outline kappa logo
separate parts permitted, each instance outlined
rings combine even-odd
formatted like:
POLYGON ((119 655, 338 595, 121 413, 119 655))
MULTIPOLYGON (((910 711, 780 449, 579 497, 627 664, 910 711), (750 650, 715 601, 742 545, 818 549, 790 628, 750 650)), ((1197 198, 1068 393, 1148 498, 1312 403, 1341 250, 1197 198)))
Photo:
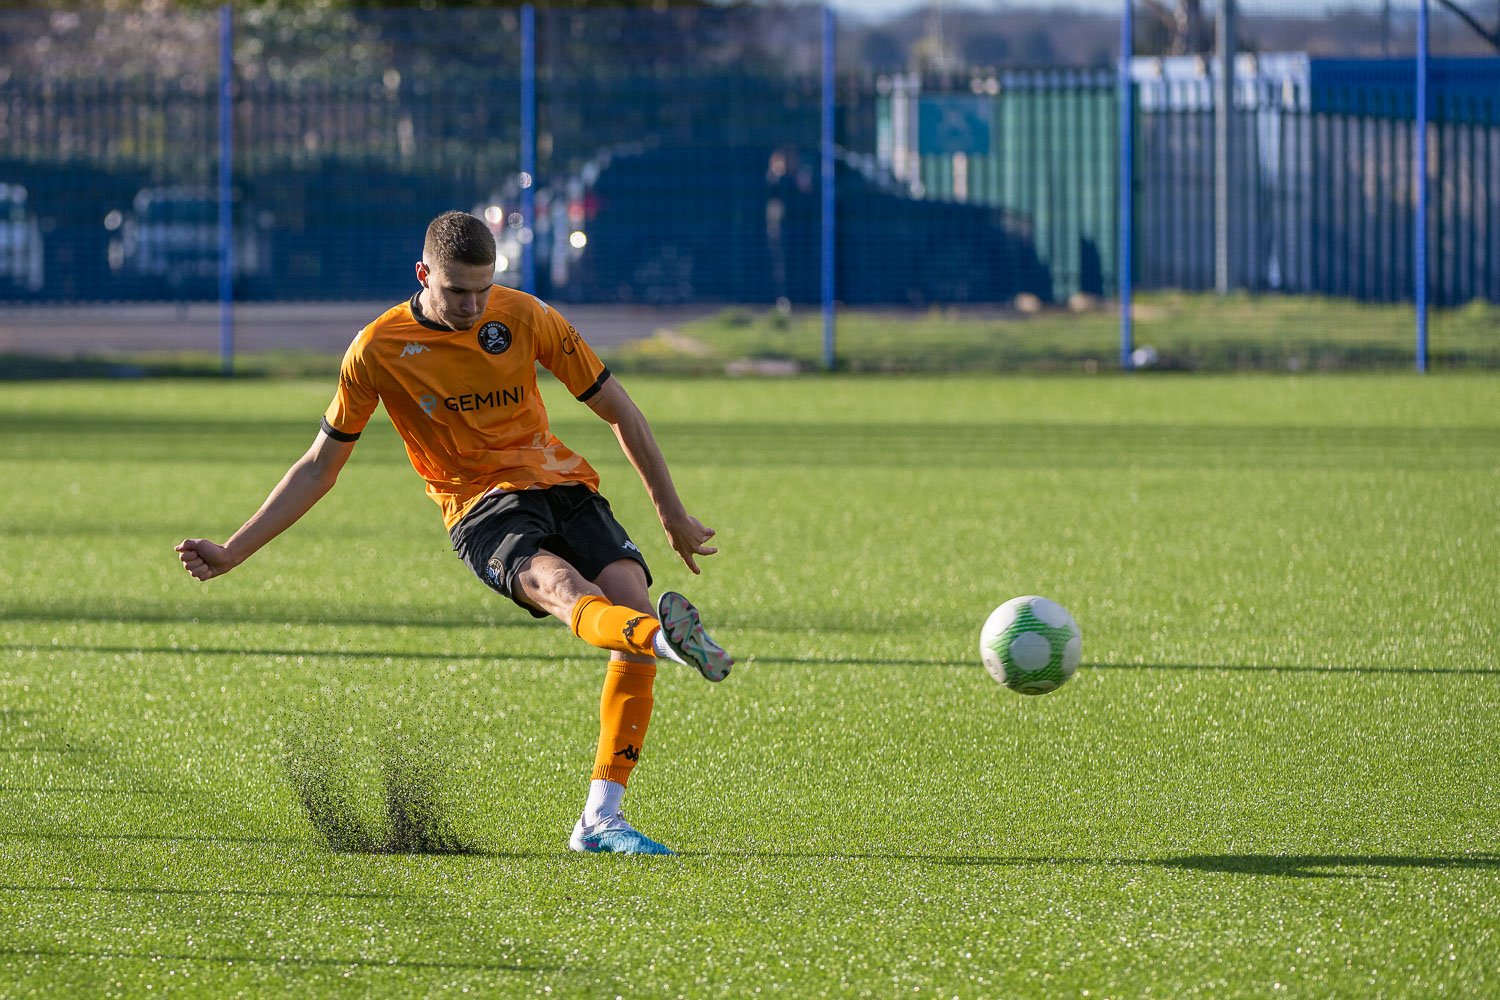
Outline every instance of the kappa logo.
POLYGON ((632 744, 627 744, 627 746, 621 750, 615 752, 612 756, 623 756, 628 761, 635 762, 639 760, 640 753, 640 749, 632 744))
POLYGON ((626 540, 623 546, 625 549, 639 553, 640 551, 633 541, 629 540, 626 540))
POLYGON ((431 352, 431 347, 413 342, 407 342, 400 354, 402 358, 418 354, 424 352, 431 352))

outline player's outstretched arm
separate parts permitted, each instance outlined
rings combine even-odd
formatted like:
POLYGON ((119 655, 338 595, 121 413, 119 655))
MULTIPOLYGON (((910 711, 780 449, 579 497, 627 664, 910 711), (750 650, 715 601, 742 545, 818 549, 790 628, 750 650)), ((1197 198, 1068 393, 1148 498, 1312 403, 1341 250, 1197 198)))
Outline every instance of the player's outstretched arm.
POLYGON ((186 571, 201 582, 229 572, 298 520, 331 489, 354 447, 354 442, 336 441, 320 430, 312 446, 288 471, 254 515, 222 545, 203 538, 186 538, 174 548, 186 571))
POLYGON ((624 453, 638 472, 650 496, 670 543, 688 568, 696 575, 701 572, 695 557, 715 554, 719 550, 707 544, 716 533, 687 512, 675 488, 664 457, 643 414, 616 378, 610 377, 587 403, 599 416, 611 425, 624 453))

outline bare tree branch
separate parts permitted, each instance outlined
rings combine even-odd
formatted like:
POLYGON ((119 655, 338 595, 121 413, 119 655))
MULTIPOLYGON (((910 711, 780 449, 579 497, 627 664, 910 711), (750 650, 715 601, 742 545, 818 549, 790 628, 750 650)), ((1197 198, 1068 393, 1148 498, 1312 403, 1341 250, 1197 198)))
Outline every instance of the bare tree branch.
POLYGON ((1483 38, 1500 53, 1500 26, 1493 30, 1487 28, 1475 17, 1452 0, 1438 0, 1439 4, 1453 13, 1466 23, 1471 29, 1483 38))
POLYGON ((1201 0, 1176 0, 1175 4, 1170 5, 1162 0, 1140 0, 1147 13, 1167 27, 1171 34, 1170 54, 1183 55, 1201 51, 1204 39, 1201 0))

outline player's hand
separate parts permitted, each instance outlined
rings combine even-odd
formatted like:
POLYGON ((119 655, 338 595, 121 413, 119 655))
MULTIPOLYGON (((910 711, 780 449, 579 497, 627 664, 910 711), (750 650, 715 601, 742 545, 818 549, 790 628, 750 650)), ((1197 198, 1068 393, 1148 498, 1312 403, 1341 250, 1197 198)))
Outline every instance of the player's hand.
POLYGON ((685 513, 680 519, 664 525, 670 543, 688 568, 696 575, 702 574, 694 556, 714 555, 718 550, 716 547, 705 544, 715 536, 715 531, 705 526, 696 518, 685 513))
POLYGON ((175 550, 184 567, 194 578, 203 581, 225 574, 237 565, 225 547, 206 539, 185 539, 176 546, 175 550))

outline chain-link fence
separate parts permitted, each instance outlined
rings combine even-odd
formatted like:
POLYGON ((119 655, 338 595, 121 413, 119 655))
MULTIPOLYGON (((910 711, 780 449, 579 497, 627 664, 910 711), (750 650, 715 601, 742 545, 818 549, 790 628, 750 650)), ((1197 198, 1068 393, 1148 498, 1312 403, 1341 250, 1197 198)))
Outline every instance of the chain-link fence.
POLYGON ((0 295, 10 316, 106 303, 177 304, 179 321, 198 303, 380 303, 407 293, 427 221, 455 207, 484 216, 498 237, 497 280, 574 307, 691 308, 710 347, 828 361, 819 307, 838 308, 838 363, 856 367, 1115 364, 1188 367, 1411 365, 1429 304, 1436 365, 1500 364, 1500 58, 1482 20, 1411 2, 1277 3, 1122 3, 1113 9, 968 11, 931 3, 883 22, 830 17, 819 7, 637 10, 377 10, 0 11, 0 295), (1418 171, 1418 29, 1426 25, 1427 171, 1418 171), (1227 81, 1215 55, 1226 40, 1235 54, 1227 81))

